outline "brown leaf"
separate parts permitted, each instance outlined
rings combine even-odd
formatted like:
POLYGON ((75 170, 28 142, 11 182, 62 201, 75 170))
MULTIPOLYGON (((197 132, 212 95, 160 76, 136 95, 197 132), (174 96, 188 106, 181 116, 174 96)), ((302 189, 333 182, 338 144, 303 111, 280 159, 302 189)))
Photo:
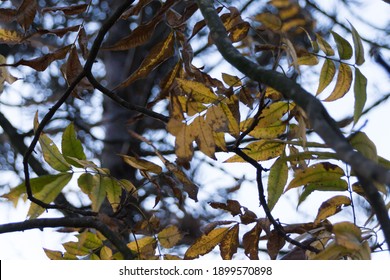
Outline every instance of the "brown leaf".
POLYGON ((75 25, 77 26, 73 26, 59 29, 41 29, 37 31, 37 34, 42 35, 49 34, 53 34, 61 38, 69 32, 75 32, 79 30, 80 26, 81 25, 75 25))
POLYGON ((17 12, 15 9, 11 9, 5 8, 4 9, 0 9, 0 22, 7 23, 14 21, 16 16, 17 12))
POLYGON ((24 0, 18 9, 16 15, 16 20, 21 27, 26 31, 31 25, 34 19, 35 15, 37 11, 37 4, 36 0, 24 0))
POLYGON ((87 35, 83 26, 82 26, 78 34, 78 42, 80 49, 82 55, 84 59, 87 59, 89 53, 88 46, 88 39, 87 35))
POLYGON ((241 214, 241 206, 239 202, 235 200, 227 200, 227 201, 226 205, 225 203, 212 202, 208 204, 215 209, 220 209, 225 210, 229 212, 234 216, 241 214))
POLYGON ((239 224, 236 224, 228 231, 222 240, 220 244, 220 250, 222 259, 227 260, 231 260, 233 256, 237 251, 237 250, 239 243, 239 224))
POLYGON ((249 231, 243 235, 243 245, 245 252, 245 254, 249 259, 253 260, 257 260, 259 259, 258 255, 259 247, 259 240, 262 229, 260 225, 260 223, 256 223, 254 227, 249 231))
POLYGON ((122 14, 121 19, 127 20, 126 19, 129 17, 134 15, 138 15, 146 5, 147 5, 154 0, 139 0, 137 4, 131 7, 122 14))
POLYGON ((83 13, 87 8, 88 6, 88 4, 79 4, 77 5, 73 5, 62 7, 47 7, 42 9, 41 12, 44 13, 61 11, 62 12, 66 15, 75 15, 83 13))
POLYGON ((268 253, 271 259, 274 260, 275 260, 280 250, 284 246, 286 242, 284 238, 281 236, 280 236, 278 232, 274 230, 275 231, 271 231, 271 233, 268 237, 267 247, 268 253))
POLYGON ((126 87, 136 80, 140 79, 145 77, 160 64, 165 61, 169 58, 174 54, 174 43, 175 41, 173 32, 171 32, 165 40, 160 42, 152 48, 147 57, 143 61, 138 69, 129 77, 123 82, 116 87, 126 87))
POLYGON ((44 71, 53 61, 57 60, 64 59, 67 54, 71 49, 72 45, 68 45, 64 47, 59 49, 54 52, 45 55, 31 60, 26 60, 22 59, 15 63, 9 66, 13 66, 15 67, 21 65, 28 66, 38 71, 44 71))

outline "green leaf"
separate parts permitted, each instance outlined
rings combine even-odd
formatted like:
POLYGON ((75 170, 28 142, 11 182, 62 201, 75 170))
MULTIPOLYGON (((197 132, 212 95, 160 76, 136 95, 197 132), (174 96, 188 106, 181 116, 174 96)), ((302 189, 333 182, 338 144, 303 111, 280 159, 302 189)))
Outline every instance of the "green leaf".
POLYGON ((334 51, 330 45, 322 36, 317 33, 316 32, 317 41, 321 50, 328 56, 332 56, 336 53, 334 51))
POLYGON ((324 63, 321 69, 319 84, 316 95, 320 94, 332 81, 335 75, 336 71, 336 67, 333 61, 329 59, 325 59, 324 63))
MULTIPOLYGON (((106 178, 110 179, 109 177, 103 176, 99 174, 93 175, 89 173, 85 173, 80 176, 78 180, 78 184, 81 190, 88 195, 92 203, 92 211, 97 211, 100 209, 101 205, 106 197, 107 193, 107 188, 111 187, 111 182, 108 182, 106 178)), ((117 203, 114 197, 116 192, 117 192, 117 188, 114 187, 112 190, 109 190, 111 198, 113 202, 117 203)))
POLYGON ((334 101, 339 99, 343 97, 349 90, 351 86, 352 82, 352 71, 350 66, 346 64, 342 63, 341 63, 339 67, 339 72, 337 78, 336 84, 334 89, 330 95, 330 96, 325 99, 324 101, 334 101))
POLYGON ((115 212, 115 210, 119 207, 122 193, 122 189, 120 184, 117 179, 111 177, 105 176, 104 177, 100 179, 102 180, 104 185, 104 189, 106 190, 108 200, 115 212))
POLYGON ((318 188, 323 186, 326 182, 338 180, 339 179, 346 174, 344 172, 339 166, 326 162, 315 164, 303 170, 299 170, 295 173, 294 178, 289 184, 286 190, 287 191, 293 188, 308 184, 316 184, 318 188))
MULTIPOLYGON (((57 175, 53 178, 55 179, 43 186, 39 192, 34 194, 34 197, 45 203, 50 203, 54 201, 56 197, 60 194, 63 188, 68 184, 72 177, 73 173, 61 173, 57 175)), ((28 212, 28 216, 32 219, 36 218, 42 214, 46 210, 34 203, 32 203, 30 207, 28 212)))
MULTIPOLYGON (((45 133, 41 133, 39 140, 42 149, 44 160, 54 169, 61 172, 70 170, 72 166, 68 163, 60 152, 58 148, 55 144, 45 133)), ((34 132, 36 131, 39 125, 38 116, 38 112, 36 112, 33 122, 34 132)))
POLYGON ((369 138, 366 133, 362 132, 358 132, 354 134, 353 134, 350 139, 349 141, 353 148, 354 148, 367 158, 372 160, 376 162, 378 162, 378 156, 376 146, 369 138))
POLYGON ((76 167, 82 168, 83 166, 76 162, 70 158, 68 157, 73 157, 78 159, 81 160, 86 160, 86 156, 83 150, 82 144, 80 140, 78 139, 77 138, 73 123, 70 123, 66 128, 62 136, 61 148, 62 148, 63 155, 67 162, 71 164, 76 167))
POLYGON ((331 31, 331 32, 336 43, 340 59, 345 60, 347 60, 351 58, 353 53, 352 47, 348 41, 346 40, 341 36, 335 32, 333 31, 331 31))
POLYGON ((288 176, 288 168, 287 163, 283 155, 274 162, 275 163, 271 166, 268 181, 268 186, 267 190, 268 194, 268 206, 271 211, 282 194, 287 182, 288 176))
POLYGON ((348 188, 348 183, 344 180, 340 179, 336 179, 338 180, 330 181, 326 181, 309 184, 304 187, 304 191, 302 193, 299 197, 298 206, 313 192, 316 191, 346 191, 348 188))
POLYGON ((364 55, 364 50, 361 38, 359 34, 352 24, 350 23, 353 40, 354 47, 355 53, 355 62, 357 65, 361 65, 363 64, 365 60, 364 55))
POLYGON ((354 112, 354 123, 355 125, 358 121, 361 115, 365 105, 367 97, 366 89, 367 87, 367 79, 360 71, 356 66, 355 71, 354 92, 355 97, 354 112))

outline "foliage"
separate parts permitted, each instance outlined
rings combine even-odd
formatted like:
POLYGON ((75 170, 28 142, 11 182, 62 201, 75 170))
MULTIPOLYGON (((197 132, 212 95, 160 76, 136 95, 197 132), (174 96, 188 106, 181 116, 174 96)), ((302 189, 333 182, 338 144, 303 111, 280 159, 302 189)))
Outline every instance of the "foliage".
MULTIPOLYGON (((59 209, 64 215, 91 216, 108 227, 110 231, 103 233, 92 227, 66 227, 68 231, 77 232, 77 241, 63 243, 64 252, 43 249, 50 259, 123 259, 127 253, 112 245, 112 235, 119 236, 136 259, 194 259, 207 254, 218 246, 222 259, 233 259, 241 249, 248 259, 258 259, 262 243, 270 259, 276 259, 295 249, 302 249, 306 259, 369 259, 380 241, 372 242, 375 226, 365 228, 356 223, 359 196, 371 203, 372 199, 366 191, 367 179, 358 171, 345 166, 353 161, 338 153, 332 153, 332 145, 309 141, 310 134, 313 130, 311 115, 281 88, 272 88, 272 75, 261 83, 246 75, 226 70, 220 73, 221 79, 213 77, 204 68, 195 66, 192 43, 203 36, 208 25, 213 33, 211 21, 196 14, 204 1, 179 5, 174 1, 163 1, 151 20, 138 22, 126 36, 107 45, 102 39, 117 20, 127 21, 142 14, 151 1, 126 1, 106 20, 96 34, 87 34, 85 23, 54 29, 34 28, 33 21, 43 21, 45 14, 59 13, 66 17, 85 18, 93 3, 38 9, 37 2, 24 0, 17 9, 0 9, 1 19, 16 22, 18 26, 15 30, 0 29, 0 41, 8 45, 33 44, 49 35, 59 39, 67 37, 74 38, 70 44, 63 40, 63 45, 37 57, 27 57, 8 63, 2 58, 0 82, 13 83, 16 79, 8 72, 7 67, 28 67, 35 71, 44 71, 59 62, 62 75, 67 83, 65 91, 40 122, 37 111, 33 122, 34 136, 24 158, 25 181, 1 196, 17 206, 22 196, 32 201, 27 215, 30 220, 37 219, 48 209, 59 209), (85 144, 77 137, 77 120, 71 120, 61 132, 59 142, 45 133, 51 119, 68 98, 82 103, 86 91, 95 96, 99 91, 128 109, 140 112, 142 118, 150 117, 165 124, 163 129, 174 143, 173 155, 159 148, 151 135, 130 132, 132 137, 149 148, 149 157, 136 154, 114 154, 139 173, 139 179, 118 178, 85 151, 85 144), (177 225, 158 217, 159 205, 172 198, 179 209, 185 209, 188 199, 199 203, 199 187, 190 174, 195 156, 201 154, 211 162, 217 161, 217 155, 230 153, 222 165, 247 164, 255 166, 256 181, 259 198, 264 214, 255 209, 249 209, 242 200, 227 198, 223 201, 208 200, 207 210, 227 214, 204 225, 202 234, 187 244, 184 240, 186 235, 177 225), (148 44, 159 24, 164 24, 169 31, 150 50, 136 69, 112 89, 107 88, 95 78, 92 65, 100 52, 119 52, 148 44), (272 216, 273 210, 294 190, 300 190, 295 204, 297 208, 305 201, 309 203, 315 193, 324 193, 313 221, 294 224, 282 224, 272 216), (115 95, 117 91, 145 78, 170 61, 172 62, 159 84, 158 94, 141 109, 115 95), (28 161, 39 142, 39 152, 51 172, 30 179, 28 161), (75 188, 89 202, 87 207, 79 207, 72 203, 62 204, 55 200, 69 187, 75 188), (145 184, 152 185, 156 194, 152 211, 142 209, 139 202, 139 192, 143 193, 145 184), (139 216, 138 220, 128 219, 128 208, 139 216), (268 172, 268 181, 264 190, 262 172, 268 172), (158 113, 156 108, 167 106, 166 115, 158 113), (353 211, 352 220, 338 213, 353 211), (286 242, 294 244, 294 249, 287 249, 286 242)), ((365 61, 364 47, 358 31, 351 25, 351 37, 347 39, 335 31, 325 34, 316 33, 310 20, 299 16, 303 8, 293 1, 269 1, 268 6, 275 12, 260 11, 251 18, 245 18, 236 7, 225 5, 215 9, 228 37, 242 56, 254 62, 269 50, 274 54, 272 72, 292 82, 292 78, 275 69, 290 69, 299 75, 307 68, 319 69, 317 96, 334 87, 322 102, 336 102, 352 90, 354 94, 353 116, 349 123, 355 129, 363 113, 367 97, 367 80, 361 68, 365 61), (258 38, 262 32, 281 39, 261 44, 258 38), (310 45, 300 45, 292 39, 301 35, 310 45)), ((390 162, 377 154, 375 145, 364 132, 352 130, 346 137, 348 144, 376 166, 389 168, 390 162)), ((377 179, 375 191, 386 197, 388 191, 385 181, 377 179)), ((208 47, 218 43, 212 33, 208 38, 208 47)))

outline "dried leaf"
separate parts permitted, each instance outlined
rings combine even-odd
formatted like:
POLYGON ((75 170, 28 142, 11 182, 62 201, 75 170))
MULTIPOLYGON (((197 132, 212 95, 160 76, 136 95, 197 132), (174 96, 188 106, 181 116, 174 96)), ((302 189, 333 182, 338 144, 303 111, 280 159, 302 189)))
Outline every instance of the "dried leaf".
POLYGON ((229 229, 228 227, 223 227, 221 228, 216 228, 214 229, 206 235, 203 235, 194 242, 188 249, 185 254, 185 259, 194 259, 199 257, 208 253, 212 250, 220 243, 227 233, 229 229))
POLYGON ((334 101, 343 97, 349 90, 351 86, 352 82, 352 71, 349 65, 341 63, 339 67, 339 71, 335 87, 333 91, 324 101, 334 101))
POLYGON ((213 134, 213 131, 211 127, 205 121, 203 117, 204 116, 198 116, 191 124, 191 128, 192 132, 195 136, 195 140, 198 145, 199 149, 206 155, 213 159, 217 159, 215 157, 215 150, 216 146, 213 134))
POLYGON ((341 211, 341 206, 344 205, 346 206, 351 204, 351 202, 350 198, 345 196, 339 195, 340 196, 335 196, 323 202, 318 210, 318 212, 314 222, 314 225, 318 225, 321 221, 341 211))
POLYGON ((37 11, 37 4, 36 0, 23 0, 23 1, 19 7, 16 14, 16 20, 21 27, 26 31, 31 25, 33 22, 35 15, 37 11))
POLYGON ((137 158, 130 156, 125 155, 121 155, 125 162, 131 166, 137 169, 144 171, 151 172, 156 174, 160 174, 162 171, 162 167, 154 163, 143 159, 137 158))
POLYGON ((10 44, 10 45, 14 44, 18 44, 22 42, 23 40, 23 35, 17 32, 17 31, 0 28, 0 43, 6 44, 10 44))
POLYGON ((317 56, 313 54, 308 53, 302 56, 299 56, 297 59, 297 64, 300 65, 307 65, 311 66, 316 65, 319 63, 319 60, 317 56))
POLYGON ((221 256, 223 260, 231 260, 233 256, 237 251, 239 244, 239 224, 237 224, 230 228, 229 230, 226 234, 222 240, 220 244, 220 248, 221 256))
POLYGON ((173 225, 167 227, 158 233, 157 236, 159 242, 164 248, 168 248, 168 249, 173 247, 182 239, 182 235, 177 227, 173 225))
POLYGON ((222 73, 222 78, 225 83, 231 87, 237 87, 242 86, 242 83, 240 78, 236 76, 231 75, 226 73, 222 73))
POLYGON ((234 216, 241 214, 241 206, 239 202, 235 200, 227 200, 227 203, 210 202, 209 205, 215 209, 220 209, 225 210, 229 212, 234 216))
POLYGON ((127 87, 132 83, 137 80, 145 77, 153 70, 169 58, 174 54, 174 45, 175 41, 173 32, 171 32, 165 40, 160 42, 153 47, 145 58, 142 62, 138 69, 129 77, 119 85, 115 88, 122 87, 127 87))
POLYGON ((258 255, 259 251, 259 245, 260 235, 262 231, 261 223, 257 222, 254 227, 243 235, 243 246, 245 251, 245 255, 251 260, 257 260, 259 259, 258 255))
POLYGON ((212 103, 218 100, 218 96, 212 91, 212 89, 202 83, 195 81, 187 80, 179 78, 176 78, 176 81, 190 99, 192 99, 198 102, 205 103, 212 103))
POLYGON ((80 25, 75 25, 77 26, 72 26, 64 28, 56 29, 40 29, 36 32, 41 35, 49 34, 53 34, 61 38, 65 35, 70 32, 75 32, 79 30, 80 29, 80 25))
POLYGON ((267 251, 271 259, 272 260, 276 260, 278 254, 280 250, 284 246, 286 242, 285 238, 280 235, 277 231, 273 230, 267 237, 268 237, 267 246, 267 251))
POLYGON ((59 11, 64 13, 66 15, 77 15, 83 13, 87 9, 88 5, 89 4, 76 4, 78 5, 73 5, 61 7, 46 7, 41 10, 42 13, 55 12, 59 11))
POLYGON ((277 31, 281 29, 282 27, 282 23, 281 19, 277 16, 270 13, 262 13, 255 16, 255 20, 261 22, 265 27, 270 29, 274 31, 277 31))

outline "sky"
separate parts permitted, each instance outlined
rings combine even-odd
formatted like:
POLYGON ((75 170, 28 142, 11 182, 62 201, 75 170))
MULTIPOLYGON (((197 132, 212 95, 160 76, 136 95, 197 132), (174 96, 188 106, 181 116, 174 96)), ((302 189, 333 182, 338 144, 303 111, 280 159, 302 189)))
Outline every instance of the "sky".
MULTIPOLYGON (((36 230, 5 234, 0 234, 0 259, 29 259, 27 260, 48 259, 41 248, 47 248, 53 250, 62 250, 61 243, 74 239, 73 237, 62 233, 56 233, 49 229, 44 231, 36 230)), ((365 123, 362 129, 375 142, 379 154, 390 160, 390 148, 388 141, 390 134, 387 122, 383 120, 388 118, 390 103, 387 101, 370 113, 362 117, 359 123, 361 127, 365 123)), ((368 80, 368 96, 367 107, 380 98, 380 93, 390 93, 390 80, 388 75, 381 69, 371 63, 367 52, 366 57, 367 63, 362 66, 361 70, 368 80)), ((366 4, 364 11, 355 10, 354 12, 377 26, 390 22, 390 6, 379 0, 366 1, 360 1, 366 4)), ((15 210, 10 204, 0 200, 0 224, 17 221, 22 221, 26 219, 26 215, 28 208, 28 203, 19 203, 15 210)), ((353 108, 353 94, 351 91, 342 102, 336 102, 333 104, 325 104, 330 113, 336 120, 346 116, 350 116, 353 108)), ((294 213, 295 207, 292 203, 288 201, 282 205, 276 205, 274 216, 281 217, 286 220, 292 219, 295 217, 289 217, 287 213, 294 213)), ((362 36, 371 37, 375 37, 370 28, 358 24, 348 12, 345 11, 345 20, 350 20, 362 36)), ((299 210, 303 213, 307 213, 308 219, 315 214, 317 207, 303 204, 299 210)), ((237 164, 228 167, 236 172, 237 176, 248 172, 248 167, 237 164)), ((251 210, 257 207, 258 202, 256 196, 243 197, 251 210)), ((388 253, 372 255, 374 259, 379 259, 388 258, 388 253)), ((336 1, 321 1, 326 3, 320 3, 326 8, 332 7, 332 4, 336 1)), ((246 184, 242 187, 250 192, 253 191, 254 186, 250 184, 246 184)), ((58 215, 52 212, 42 215, 42 217, 54 217, 58 215)), ((23 118, 23 112, 19 111, 22 117, 19 121, 21 124, 27 120, 23 118)), ((217 155, 220 161, 226 159, 226 155, 217 155)), ((376 38, 388 43, 390 38, 376 38)), ((8 97, 11 95, 0 95, 0 101, 8 97)), ((313 84, 313 88, 307 88, 313 92, 316 88, 316 84, 313 84)), ((336 25, 335 31, 342 32, 336 25)), ((208 182, 214 181, 208 175, 208 182)), ((319 195, 318 202, 322 201, 319 195)), ((0 105, 0 110, 5 108, 0 105)), ((351 36, 347 40, 352 41, 351 36)), ((215 69, 216 74, 219 69, 215 69)), ((295 200, 292 196, 291 201, 295 200)), ((366 53, 368 49, 366 46, 366 53)))

